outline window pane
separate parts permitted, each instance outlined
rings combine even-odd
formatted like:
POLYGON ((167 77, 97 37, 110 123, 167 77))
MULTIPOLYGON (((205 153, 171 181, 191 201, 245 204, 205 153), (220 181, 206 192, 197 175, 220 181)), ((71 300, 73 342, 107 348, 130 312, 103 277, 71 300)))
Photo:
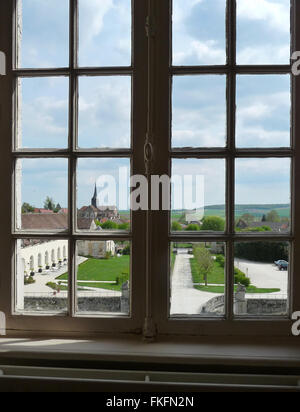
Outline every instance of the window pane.
POLYGON ((68 226, 68 161, 65 159, 50 159, 40 158, 38 159, 23 159, 17 161, 15 174, 16 182, 16 207, 17 205, 16 228, 28 231, 44 230, 57 231, 67 230, 68 226))
POLYGON ((172 161, 172 211, 171 215, 172 223, 172 231, 214 231, 223 232, 225 228, 225 161, 217 159, 203 160, 190 159, 188 160, 177 159, 172 161))
POLYGON ((52 77, 50 78, 24 78, 19 80, 19 105, 18 109, 19 119, 17 138, 17 148, 66 148, 68 144, 68 103, 69 83, 68 78, 52 77))
MULTIPOLYGON (((77 309, 79 313, 86 314, 94 314, 103 315, 107 314, 122 315, 130 315, 130 305, 131 261, 130 242, 116 242, 112 240, 95 241, 91 240, 82 240, 77 242, 77 309)), ((67 274, 60 279, 67 280, 67 274)))
POLYGON ((16 241, 16 298, 15 307, 17 312, 33 312, 54 313, 67 312, 68 304, 68 288, 59 281, 59 277, 63 274, 68 272, 68 240, 44 239, 24 239, 16 241))
POLYGON ((130 203, 129 199, 130 159, 93 159, 78 159, 77 176, 77 187, 78 229, 87 231, 116 230, 123 230, 128 231, 130 228, 130 203))
POLYGON ((225 312, 224 308, 225 306, 224 292, 225 288, 225 262, 224 243, 173 243, 171 246, 171 295, 170 310, 171 316, 186 315, 213 316, 222 316, 225 312))
POLYGON ((175 76, 173 79, 173 97, 172 130, 172 147, 224 147, 226 140, 226 76, 203 75, 205 76, 175 76))
POLYGON ((289 64, 290 58, 290 0, 237 0, 237 60, 238 64, 289 64))
POLYGON ((237 76, 237 129, 236 134, 238 147, 286 147, 290 146, 290 123, 291 113, 290 75, 264 75, 258 76, 254 75, 250 76, 237 76))
POLYGON ((80 66, 131 66, 131 0, 92 0, 94 1, 79 0, 79 62, 80 66))
POLYGON ((235 245, 235 269, 236 267, 234 310, 236 315, 243 316, 255 316, 270 315, 275 316, 286 315, 288 311, 288 273, 289 251, 289 244, 285 242, 240 242, 235 245))
POLYGON ((79 82, 79 147, 84 148, 129 148, 131 144, 131 78, 128 76, 103 76, 101 77, 80 77, 79 82))
POLYGON ((225 18, 226 0, 205 0, 201 1, 189 0, 173 0, 173 65, 210 65, 225 64, 226 60, 225 43, 225 18))
POLYGON ((236 159, 236 203, 235 207, 236 227, 236 231, 257 232, 264 232, 285 233, 290 231, 290 183, 291 163, 290 159, 275 159, 236 159))
POLYGON ((19 24, 19 37, 20 45, 19 66, 25 68, 40 68, 67 67, 69 64, 69 0, 23 0, 18 2, 23 6, 20 7, 19 24))

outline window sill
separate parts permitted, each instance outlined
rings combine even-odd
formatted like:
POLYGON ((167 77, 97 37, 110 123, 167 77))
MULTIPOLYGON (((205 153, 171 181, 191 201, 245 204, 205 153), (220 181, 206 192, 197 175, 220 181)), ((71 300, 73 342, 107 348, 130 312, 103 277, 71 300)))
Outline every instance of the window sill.
POLYGON ((205 366, 275 368, 280 369, 284 368, 294 371, 297 367, 300 371, 300 339, 294 338, 276 338, 271 340, 264 338, 247 339, 221 338, 203 338, 199 339, 193 338, 183 340, 179 338, 161 338, 157 341, 149 344, 142 341, 140 337, 133 336, 120 338, 104 337, 98 340, 43 339, 22 339, 0 338, 0 363, 17 363, 21 361, 35 363, 52 362, 56 361, 63 364, 67 362, 73 364, 82 362, 89 363, 95 368, 96 362, 105 363, 124 363, 132 365, 141 364, 148 364, 154 367, 167 367, 171 365, 185 368, 205 366))

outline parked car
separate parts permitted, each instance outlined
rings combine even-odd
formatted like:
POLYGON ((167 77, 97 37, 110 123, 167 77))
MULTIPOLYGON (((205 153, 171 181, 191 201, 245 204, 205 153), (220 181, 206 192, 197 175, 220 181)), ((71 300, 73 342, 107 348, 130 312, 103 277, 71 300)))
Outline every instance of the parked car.
POLYGON ((286 265, 284 264, 288 264, 288 262, 284 260, 277 260, 279 261, 275 261, 274 264, 279 267, 281 264, 286 265))
POLYGON ((282 262, 282 264, 281 262, 279 266, 278 264, 278 267, 280 271, 287 270, 288 270, 288 262, 282 262))

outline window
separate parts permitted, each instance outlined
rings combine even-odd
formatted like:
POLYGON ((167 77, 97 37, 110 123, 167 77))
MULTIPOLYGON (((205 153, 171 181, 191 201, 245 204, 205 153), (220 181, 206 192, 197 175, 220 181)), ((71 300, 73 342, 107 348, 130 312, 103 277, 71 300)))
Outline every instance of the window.
POLYGON ((5 196, 3 210, 11 210, 12 231, 7 222, 7 211, 3 223, 4 232, 12 242, 13 260, 8 245, 4 246, 0 309, 7 313, 9 329, 52 333, 113 332, 134 332, 151 339, 157 334, 208 335, 290 335, 291 315, 296 310, 299 291, 297 244, 300 238, 298 219, 300 203, 296 189, 298 176, 298 108, 299 79, 291 75, 290 48, 297 50, 297 1, 292 1, 292 26, 290 22, 290 0, 269 0, 255 6, 247 0, 206 0, 199 2, 188 0, 145 1, 115 0, 111 3, 79 1, 16 1, 1 6, 5 35, 0 43, 10 62, 1 101, 3 107, 3 153, 11 153, 3 161, 3 187, 10 187, 12 182, 5 178, 13 170, 13 196, 5 196), (130 205, 119 206, 130 195, 129 176, 145 175, 150 183, 151 175, 172 177, 170 209, 130 211, 130 205), (118 184, 106 190, 106 198, 112 199, 109 207, 99 193, 103 176, 108 176, 118 184), (9 40, 14 32, 14 44, 9 40), (189 194, 193 202, 186 202, 189 194))

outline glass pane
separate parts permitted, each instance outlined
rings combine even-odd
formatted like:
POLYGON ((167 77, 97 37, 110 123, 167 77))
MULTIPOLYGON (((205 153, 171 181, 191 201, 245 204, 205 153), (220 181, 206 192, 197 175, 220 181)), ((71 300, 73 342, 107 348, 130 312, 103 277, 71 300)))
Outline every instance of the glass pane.
POLYGON ((46 78, 24 78, 19 80, 19 105, 18 109, 19 117, 17 139, 17 148, 66 148, 68 145, 68 104, 69 82, 68 78, 62 77, 56 77, 46 78))
POLYGON ((18 2, 20 4, 19 13, 19 23, 18 30, 20 46, 19 61, 19 67, 28 68, 42 68, 65 67, 69 66, 69 0, 23 0, 18 2))
MULTIPOLYGON (((77 242, 77 312, 84 314, 103 314, 126 315, 130 315, 130 301, 131 293, 130 288, 131 278, 130 274, 131 270, 131 246, 129 241, 119 242, 111 240, 96 241, 92 240, 82 240, 77 242)), ((60 278, 62 282, 67 280, 67 274, 60 278)))
POLYGON ((16 184, 16 204, 17 208, 16 221, 16 227, 23 230, 32 231, 41 230, 60 231, 68 229, 68 163, 67 159, 52 159, 41 158, 37 159, 23 159, 17 161, 15 174, 16 184))
POLYGON ((237 147, 286 147, 290 146, 290 130, 291 108, 290 79, 290 75, 254 75, 250 76, 246 75, 237 77, 237 111, 236 116, 237 122, 236 127, 237 147))
POLYGON ((224 243, 175 243, 171 244, 171 293, 170 312, 171 316, 186 315, 213 316, 220 316, 224 315, 225 299, 224 293, 225 289, 225 247, 224 243))
POLYGON ((212 65, 225 64, 226 60, 225 20, 226 0, 204 0, 200 1, 190 0, 173 0, 173 65, 212 65))
POLYGON ((267 159, 236 159, 236 203, 235 207, 236 227, 236 231, 249 232, 264 232, 285 233, 290 231, 290 220, 291 216, 290 212, 290 183, 291 163, 290 159, 267 159))
POLYGON ((260 316, 265 315, 275 316, 286 315, 288 311, 288 280, 289 244, 285 242, 240 242, 235 245, 235 289, 234 310, 236 315, 260 316))
POLYGON ((80 66, 131 66, 131 0, 92 0, 94 1, 79 0, 79 62, 80 66))
POLYGON ((172 231, 214 231, 223 232, 225 228, 225 161, 217 159, 204 160, 192 159, 187 160, 177 159, 172 161, 172 211, 171 216, 172 222, 171 226, 172 231))
POLYGON ((79 80, 79 132, 78 143, 80 148, 130 148, 131 144, 131 78, 128 76, 104 76, 100 77, 81 77, 79 80))
POLYGON ((226 76, 203 75, 201 76, 177 76, 173 77, 173 97, 172 120, 172 147, 224 147, 226 142, 226 76))
POLYGON ((289 64, 290 58, 290 0, 237 0, 237 64, 289 64))
POLYGON ((130 228, 130 203, 129 199, 130 159, 93 159, 78 159, 77 176, 77 187, 78 229, 88 231, 111 230, 123 230, 128 231, 130 228))
POLYGON ((16 298, 15 307, 18 312, 35 312, 52 313, 67 312, 68 304, 68 289, 65 284, 59 281, 59 277, 68 272, 68 240, 44 239, 24 239, 16 241, 16 298))

